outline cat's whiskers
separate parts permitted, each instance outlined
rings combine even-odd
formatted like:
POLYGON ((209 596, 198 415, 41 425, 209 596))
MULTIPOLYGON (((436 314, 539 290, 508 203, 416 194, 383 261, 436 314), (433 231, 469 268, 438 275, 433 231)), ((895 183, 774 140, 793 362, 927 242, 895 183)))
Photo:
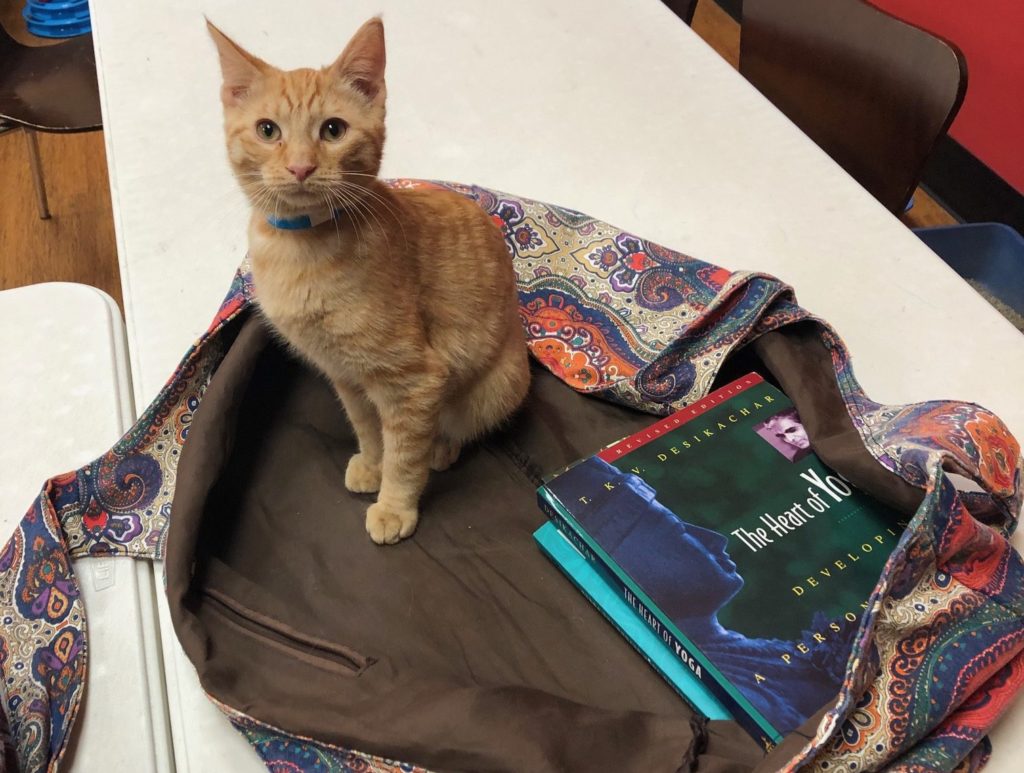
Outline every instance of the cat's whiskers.
POLYGON ((324 189, 323 193, 332 211, 332 216, 337 223, 337 214, 336 210, 342 210, 351 217, 349 218, 356 233, 357 240, 362 240, 362 235, 359 230, 360 224, 360 217, 363 217, 362 225, 367 226, 364 216, 352 208, 349 201, 336 195, 331 189, 324 189))
MULTIPOLYGON (((279 218, 285 201, 274 185, 268 182, 264 174, 258 171, 243 171, 235 171, 240 186, 247 197, 252 207, 266 215, 272 215, 279 218)), ((288 210, 294 210, 290 206, 288 210)))
POLYGON ((277 209, 276 196, 272 189, 263 182, 254 189, 252 196, 252 206, 259 211, 265 214, 269 213, 270 205, 273 205, 275 213, 277 209))
POLYGON ((360 205, 362 204, 355 196, 347 195, 347 192, 330 183, 330 180, 323 180, 328 184, 324 189, 328 196, 337 201, 341 208, 347 211, 359 212, 365 219, 366 213, 360 205))
MULTIPOLYGON (((362 174, 345 172, 337 180, 337 189, 357 195, 362 194, 379 204, 395 221, 401 230, 406 248, 408 248, 408 239, 403 220, 400 214, 388 200, 370 188, 354 184, 344 179, 345 174, 362 174)), ((363 201, 367 208, 373 211, 369 204, 363 201)), ((372 175, 365 175, 372 178, 372 175)))
POLYGON ((260 192, 267 189, 266 183, 260 178, 255 178, 252 180, 239 180, 240 187, 247 196, 254 196, 260 192))
POLYGON ((344 179, 344 173, 340 180, 341 185, 349 189, 358 190, 364 193, 382 205, 388 213, 392 215, 404 232, 404 225, 400 216, 390 201, 385 197, 367 187, 355 185, 344 179))
POLYGON ((375 174, 357 172, 349 170, 345 170, 342 174, 345 176, 354 176, 365 177, 373 179, 379 179, 377 175, 375 174))
POLYGON ((402 230, 404 239, 408 244, 408 239, 401 214, 395 210, 393 202, 370 187, 353 183, 345 178, 350 177, 364 177, 372 180, 379 181, 379 177, 375 174, 363 173, 346 170, 336 177, 335 181, 347 189, 356 190, 378 202, 395 220, 402 230))
POLYGON ((348 192, 353 207, 364 212, 370 217, 372 217, 384 240, 389 252, 392 250, 387 229, 374 209, 371 202, 356 197, 354 188, 339 187, 335 189, 341 196, 348 192))
MULTIPOLYGON (((323 200, 331 216, 331 220, 335 227, 337 242, 340 249, 341 244, 341 234, 338 222, 338 214, 326 192, 321 191, 319 194, 323 200)), ((355 224, 353 224, 353 228, 355 228, 355 224)), ((357 232, 357 239, 358 237, 358 230, 357 232)))
MULTIPOLYGON (((359 202, 354 200, 338 191, 330 189, 328 195, 334 197, 341 206, 340 208, 353 217, 353 225, 357 230, 357 237, 358 233, 357 224, 360 218, 365 228, 372 229, 372 225, 369 220, 365 211, 359 206, 359 202)), ((386 233, 384 235, 386 240, 386 233)))

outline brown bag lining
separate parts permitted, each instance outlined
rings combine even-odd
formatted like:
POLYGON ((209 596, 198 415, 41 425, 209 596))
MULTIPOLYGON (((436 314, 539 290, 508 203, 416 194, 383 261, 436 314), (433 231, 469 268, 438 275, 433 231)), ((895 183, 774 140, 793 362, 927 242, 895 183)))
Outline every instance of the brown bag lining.
POLYGON ((856 486, 901 512, 909 515, 916 511, 925 493, 883 467, 868 451, 860 435, 854 427, 838 389, 831 355, 822 341, 817 323, 799 323, 761 336, 752 344, 752 348, 777 380, 780 387, 793 401, 807 430, 815 451, 825 463, 842 474, 856 486))
POLYGON ((348 648, 309 636, 256 611, 244 606, 223 592, 206 586, 201 592, 212 602, 211 610, 223 615, 225 624, 231 625, 241 632, 261 640, 268 646, 272 646, 291 656, 300 658, 314 666, 345 675, 357 676, 376 661, 372 658, 365 657, 348 648))
MULTIPOLYGON (((345 463, 354 446, 328 388, 284 358, 254 319, 245 321, 198 410, 181 462, 168 547, 168 589, 175 627, 207 690, 222 701, 298 734, 416 762, 440 770, 601 770, 613 763, 623 770, 676 769, 694 742, 690 711, 588 606, 534 548, 528 532, 543 521, 531 492, 537 478, 651 422, 650 416, 573 394, 547 374, 537 376, 526 417, 473 450, 451 472, 434 477, 424 501, 424 522, 416 539, 394 548, 375 548, 353 522, 371 499, 338 491, 345 463), (290 482, 254 505, 252 490, 261 488, 262 458, 278 451, 258 448, 262 435, 255 425, 289 427, 287 441, 311 457, 295 468, 299 477, 326 485, 323 508, 341 507, 345 539, 336 543, 338 565, 362 562, 362 588, 394 573, 411 572, 410 586, 448 582, 451 593, 417 600, 415 590, 380 611, 328 571, 292 578, 264 576, 260 550, 274 550, 291 541, 287 530, 264 529, 263 543, 249 541, 249 524, 279 517, 274 508, 305 505, 290 482), (334 641, 326 649, 365 653, 358 681, 343 667, 345 686, 302 669, 317 664, 306 643, 334 641), (402 613, 416 603, 429 603, 438 620, 402 613), (551 637, 555 624, 579 638, 568 646, 551 637), (338 595, 337 603, 305 604, 324 592, 338 595), (472 630, 486 620, 505 624, 504 631, 472 630), (551 603, 560 614, 536 614, 530 605, 551 603), (515 607, 522 620, 501 620, 503 606, 515 607), (458 636, 445 637, 445 625, 462 626, 458 636), (499 516, 521 531, 504 534, 499 516), (435 651, 439 643, 452 641, 457 650, 435 651), (521 598, 520 584, 539 598, 521 598), (424 634, 422 647, 405 644, 424 634), (404 642, 390 652, 386 640, 404 642), (343 616, 359 618, 346 627, 343 616), (391 630, 391 638, 370 635, 391 630)), ((823 457, 852 481, 907 507, 909 487, 879 465, 864 448, 844 411, 832 378, 831 390, 821 377, 832 361, 811 325, 763 337, 754 348, 796 402, 823 457)), ((762 755, 734 723, 712 723, 707 760, 719 769, 751 769, 762 755)), ((746 351, 729 366, 750 369, 754 352, 746 351)), ((280 565, 286 573, 307 554, 300 553, 280 565)), ((296 531, 308 524, 308 511, 294 521, 296 531)), ((328 540, 336 522, 322 521, 328 540)))

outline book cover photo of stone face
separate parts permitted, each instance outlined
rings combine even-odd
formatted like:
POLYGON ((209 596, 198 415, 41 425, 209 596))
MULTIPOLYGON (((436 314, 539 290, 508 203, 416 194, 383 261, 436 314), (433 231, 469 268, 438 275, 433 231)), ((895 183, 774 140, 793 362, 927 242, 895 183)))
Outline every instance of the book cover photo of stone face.
POLYGON ((795 729, 837 694, 861 612, 901 531, 897 514, 855 489, 813 455, 807 435, 790 400, 758 377, 748 377, 741 389, 723 390, 687 415, 685 411, 572 467, 545 485, 602 553, 628 576, 630 582, 711 666, 709 677, 730 683, 780 735, 795 729))

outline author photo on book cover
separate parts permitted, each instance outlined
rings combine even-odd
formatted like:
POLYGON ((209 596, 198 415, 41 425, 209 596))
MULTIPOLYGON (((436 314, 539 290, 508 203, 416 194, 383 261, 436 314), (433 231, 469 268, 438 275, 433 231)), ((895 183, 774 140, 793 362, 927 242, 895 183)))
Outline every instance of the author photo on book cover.
MULTIPOLYGON (((659 502, 654 489, 638 475, 622 471, 597 457, 590 457, 547 484, 561 501, 578 503, 573 509, 577 521, 691 642, 783 733, 796 728, 836 695, 844 657, 832 664, 831 647, 816 648, 810 655, 791 657, 795 643, 776 639, 752 638, 724 627, 718 620, 718 613, 744 588, 744 580, 727 550, 728 538, 723 534, 686 521, 659 502)), ((822 621, 806 620, 807 627, 822 621)))
POLYGON ((810 454, 810 443, 808 435, 795 408, 788 408, 753 426, 754 431, 790 462, 797 462, 810 454))

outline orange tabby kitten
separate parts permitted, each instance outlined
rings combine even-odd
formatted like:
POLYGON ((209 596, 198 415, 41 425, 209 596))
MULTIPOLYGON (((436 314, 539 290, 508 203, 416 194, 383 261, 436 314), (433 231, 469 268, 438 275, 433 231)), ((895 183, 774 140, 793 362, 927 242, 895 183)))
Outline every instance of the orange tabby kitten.
POLYGON ((263 314, 290 345, 331 380, 358 438, 359 452, 349 460, 344 483, 351 492, 380 492, 366 514, 366 530, 377 544, 394 543, 412 534, 418 521, 418 503, 431 469, 442 470, 455 461, 462 445, 506 419, 524 399, 529 381, 526 345, 519 320, 514 273, 502 235, 479 206, 458 194, 439 190, 395 190, 377 180, 385 134, 384 25, 376 18, 364 23, 332 66, 283 72, 256 58, 209 25, 220 56, 228 154, 234 173, 254 206, 248 235, 255 291, 263 314))

